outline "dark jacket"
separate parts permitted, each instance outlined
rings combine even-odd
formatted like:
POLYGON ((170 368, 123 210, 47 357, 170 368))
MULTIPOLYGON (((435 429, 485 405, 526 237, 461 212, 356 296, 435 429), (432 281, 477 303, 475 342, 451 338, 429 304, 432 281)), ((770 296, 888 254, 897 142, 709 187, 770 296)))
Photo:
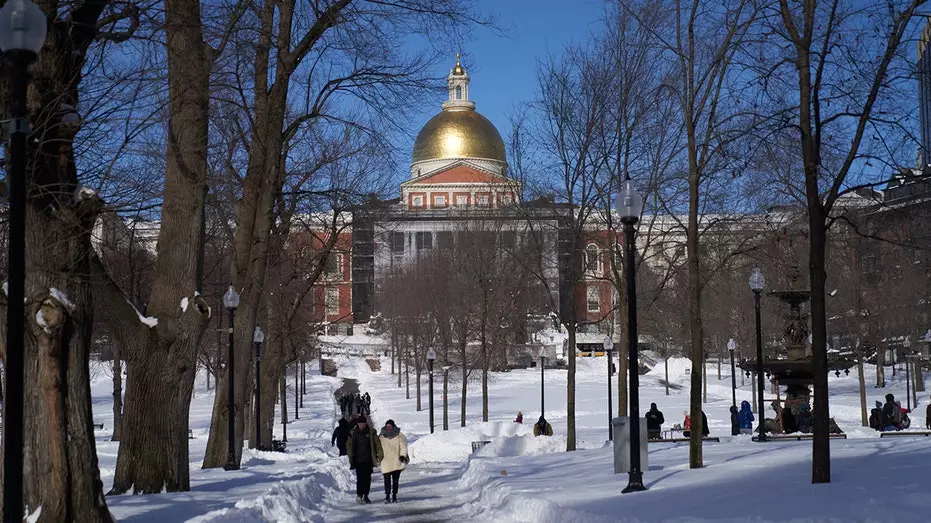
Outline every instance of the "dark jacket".
POLYGON ((740 434, 740 430, 739 421, 738 411, 737 407, 732 405, 730 409, 731 433, 735 436, 740 434))
POLYGON ((704 412, 705 411, 701 411, 702 417, 702 432, 703 436, 709 436, 710 434, 710 430, 708 425, 707 418, 704 412))
POLYGON ((811 411, 801 411, 796 418, 796 423, 798 431, 804 433, 812 433, 812 423, 813 423, 811 411))
POLYGON ((931 404, 929 404, 926 409, 926 428, 931 429, 931 404))
POLYGON ((334 430, 331 439, 331 445, 336 445, 339 451, 339 455, 342 456, 347 454, 347 438, 349 437, 350 427, 348 423, 344 418, 340 418, 337 426, 334 430))
POLYGON ((746 401, 742 401, 741 404, 740 410, 738 414, 738 421, 740 429, 752 429, 752 425, 755 420, 755 418, 752 412, 750 404, 746 401))
POLYGON ((882 423, 884 427, 889 426, 895 426, 894 415, 896 409, 900 409, 898 405, 892 401, 887 400, 882 409, 883 417, 882 423))
POLYGON ((533 432, 534 436, 553 436, 553 430, 551 424, 543 419, 542 419, 533 425, 533 432))
POLYGON ((661 427, 665 420, 662 412, 657 409, 652 409, 647 412, 645 416, 647 421, 647 427, 649 431, 660 431, 661 427))
POLYGON ((357 425, 351 430, 350 435, 347 441, 347 451, 349 458, 350 468, 371 469, 378 465, 383 458, 383 453, 378 435, 374 430, 367 426, 364 431, 360 431, 357 425))

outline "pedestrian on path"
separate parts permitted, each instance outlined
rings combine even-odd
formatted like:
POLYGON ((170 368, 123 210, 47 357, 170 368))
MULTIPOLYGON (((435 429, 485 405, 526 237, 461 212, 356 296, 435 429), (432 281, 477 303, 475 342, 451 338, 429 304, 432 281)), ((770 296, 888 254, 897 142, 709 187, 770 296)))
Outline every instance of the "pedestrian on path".
POLYGON ((738 415, 738 422, 741 434, 752 434, 753 430, 753 423, 755 419, 749 402, 745 400, 741 402, 741 406, 738 415))
POLYGON ((551 424, 545 420, 544 416, 541 415, 537 423, 534 424, 533 431, 534 436, 553 436, 553 430, 551 424))
POLYGON ((331 446, 335 444, 339 451, 339 455, 342 456, 347 455, 347 440, 349 436, 351 428, 350 424, 345 420, 347 419, 341 417, 338 421, 338 426, 335 428, 331 438, 331 446))
POLYGON ((384 477, 385 495, 385 503, 396 503, 400 476, 408 461, 408 451, 406 438, 394 421, 389 419, 380 431, 379 438, 383 454, 383 458, 381 462, 381 471, 384 477))
POLYGON ((375 431, 369 427, 365 416, 359 416, 356 426, 350 433, 347 448, 351 470, 355 470, 356 476, 356 485, 357 503, 371 503, 369 496, 373 471, 375 466, 382 460, 383 456, 380 440, 375 431))

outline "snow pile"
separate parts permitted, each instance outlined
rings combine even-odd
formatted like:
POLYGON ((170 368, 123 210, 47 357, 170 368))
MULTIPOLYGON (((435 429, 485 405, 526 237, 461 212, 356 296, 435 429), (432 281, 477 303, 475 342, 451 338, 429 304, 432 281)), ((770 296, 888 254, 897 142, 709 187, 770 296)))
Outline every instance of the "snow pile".
MULTIPOLYGON (((483 423, 473 423, 465 427, 452 428, 448 431, 439 431, 432 434, 424 435, 409 445, 409 453, 412 461, 427 462, 457 462, 466 460, 472 453, 471 442, 484 441, 489 441, 504 453, 506 449, 515 449, 518 444, 510 444, 498 443, 499 439, 510 438, 532 434, 532 426, 510 422, 485 422, 483 423)), ((563 449, 565 444, 563 439, 563 449)))
POLYGON ((566 451, 567 443, 566 435, 558 435, 550 437, 534 436, 530 433, 512 437, 495 438, 492 442, 479 449, 473 455, 477 457, 503 457, 532 456, 566 451))

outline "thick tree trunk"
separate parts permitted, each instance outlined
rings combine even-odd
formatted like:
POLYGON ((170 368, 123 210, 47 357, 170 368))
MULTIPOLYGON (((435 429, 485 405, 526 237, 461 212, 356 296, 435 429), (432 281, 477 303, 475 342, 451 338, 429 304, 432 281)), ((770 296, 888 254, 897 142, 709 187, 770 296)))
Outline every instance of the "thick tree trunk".
POLYGON ((703 468, 702 429, 702 382, 704 374, 704 363, 702 311, 701 295, 702 286, 699 245, 698 207, 699 203, 699 177, 695 165, 690 168, 689 185, 690 199, 689 208, 689 221, 687 229, 687 255, 689 308, 688 317, 691 349, 690 354, 691 361, 690 392, 690 415, 691 421, 689 463, 690 468, 703 468))
POLYGON ((811 289, 812 362, 813 378, 813 444, 812 483, 829 483, 831 475, 829 426, 828 374, 826 343, 826 306, 825 299, 826 283, 825 260, 826 238, 826 220, 820 200, 809 195, 810 250, 809 255, 809 266, 811 289))
MULTIPOLYGON (((576 427, 575 412, 576 396, 575 392, 576 378, 576 335, 575 314, 570 312, 570 317, 566 323, 568 338, 567 358, 568 362, 567 389, 567 451, 572 451, 576 450, 576 427)), ((571 303, 570 308, 574 308, 575 304, 570 298, 571 303)))
POLYGON ((122 405, 123 401, 122 380, 122 365, 120 352, 118 347, 114 347, 113 354, 113 362, 112 366, 113 378, 113 429, 111 437, 111 441, 119 441, 121 433, 122 405))

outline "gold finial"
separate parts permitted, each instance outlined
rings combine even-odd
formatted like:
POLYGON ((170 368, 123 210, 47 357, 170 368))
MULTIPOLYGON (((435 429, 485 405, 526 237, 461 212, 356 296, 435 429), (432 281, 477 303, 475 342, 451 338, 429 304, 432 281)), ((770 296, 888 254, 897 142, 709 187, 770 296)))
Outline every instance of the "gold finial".
POLYGON ((452 74, 455 75, 462 75, 466 74, 464 69, 461 65, 460 58, 460 53, 456 53, 456 63, 454 68, 453 69, 452 74))

